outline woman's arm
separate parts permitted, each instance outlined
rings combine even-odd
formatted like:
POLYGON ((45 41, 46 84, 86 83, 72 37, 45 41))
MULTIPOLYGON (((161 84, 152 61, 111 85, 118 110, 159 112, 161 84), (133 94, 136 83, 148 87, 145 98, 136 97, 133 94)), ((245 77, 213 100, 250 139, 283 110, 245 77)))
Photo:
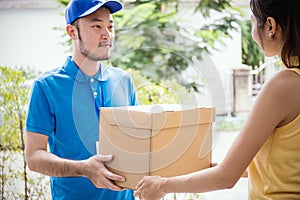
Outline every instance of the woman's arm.
POLYGON ((287 83, 288 75, 286 72, 281 72, 266 84, 258 96, 254 106, 245 124, 226 155, 223 161, 217 166, 207 169, 186 175, 168 178, 152 177, 145 177, 138 183, 137 187, 136 196, 142 195, 146 199, 150 199, 152 200, 161 198, 167 193, 197 193, 229 188, 233 187, 245 171, 252 160, 261 147, 275 128, 284 122, 290 115, 292 102, 290 102, 290 84, 287 83))

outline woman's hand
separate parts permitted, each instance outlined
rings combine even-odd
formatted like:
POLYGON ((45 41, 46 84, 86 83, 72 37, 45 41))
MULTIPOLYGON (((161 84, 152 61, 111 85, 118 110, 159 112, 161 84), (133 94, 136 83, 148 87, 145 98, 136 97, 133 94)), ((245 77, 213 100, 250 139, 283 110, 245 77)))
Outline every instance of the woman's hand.
POLYGON ((160 176, 146 176, 140 181, 139 182, 136 187, 136 191, 134 192, 134 196, 139 198, 141 200, 158 200, 162 198, 167 194, 164 192, 162 187, 166 180, 165 178, 161 178, 160 176))
MULTIPOLYGON (((168 179, 170 184, 170 180, 167 178, 163 178, 159 176, 146 176, 137 184, 136 189, 135 193, 134 191, 134 196, 139 198, 141 200, 158 200, 162 198, 167 194, 166 190, 168 186, 167 183, 168 179)), ((209 167, 214 167, 218 165, 218 163, 211 163, 211 166, 209 167)))

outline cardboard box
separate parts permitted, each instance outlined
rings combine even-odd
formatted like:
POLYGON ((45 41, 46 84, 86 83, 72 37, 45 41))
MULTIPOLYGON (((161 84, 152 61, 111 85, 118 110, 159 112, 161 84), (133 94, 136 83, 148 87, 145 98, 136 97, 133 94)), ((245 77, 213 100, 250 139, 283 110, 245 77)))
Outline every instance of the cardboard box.
POLYGON ((110 154, 114 155, 114 160, 105 164, 111 171, 126 178, 126 182, 116 182, 117 185, 126 188, 134 189, 138 181, 145 176, 150 175, 157 175, 167 177, 185 174, 200 170, 209 167, 211 162, 212 132, 212 123, 215 118, 215 112, 214 108, 197 108, 190 106, 160 104, 162 105, 139 106, 117 107, 103 107, 100 111, 100 132, 99 153, 104 154, 110 154))

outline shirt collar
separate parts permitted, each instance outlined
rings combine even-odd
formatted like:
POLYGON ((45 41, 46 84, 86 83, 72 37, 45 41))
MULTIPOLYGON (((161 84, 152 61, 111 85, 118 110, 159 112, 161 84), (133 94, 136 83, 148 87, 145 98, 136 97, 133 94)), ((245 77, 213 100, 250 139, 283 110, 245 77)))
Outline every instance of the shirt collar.
POLYGON ((106 81, 108 77, 108 73, 107 70, 108 66, 103 64, 102 62, 98 72, 97 73, 97 74, 91 77, 88 78, 94 78, 95 80, 102 81, 106 81))
MULTIPOLYGON (((89 81, 91 77, 82 72, 72 59, 72 58, 73 57, 69 56, 66 61, 63 67, 66 73, 69 74, 70 77, 77 81, 82 83, 85 82, 89 81)), ((107 68, 109 67, 101 63, 101 66, 99 72, 95 75, 92 77, 96 80, 101 81, 106 81, 108 77, 107 68)))

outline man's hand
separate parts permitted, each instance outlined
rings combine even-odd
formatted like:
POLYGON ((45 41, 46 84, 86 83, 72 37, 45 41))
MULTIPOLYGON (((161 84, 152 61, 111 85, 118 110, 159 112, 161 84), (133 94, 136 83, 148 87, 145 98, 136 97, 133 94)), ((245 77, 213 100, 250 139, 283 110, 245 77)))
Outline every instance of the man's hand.
POLYGON ((107 188, 113 190, 121 190, 123 189, 119 187, 112 182, 115 181, 125 181, 125 178, 121 176, 115 174, 109 171, 104 164, 105 162, 109 162, 113 159, 113 155, 95 155, 84 161, 85 163, 83 171, 83 175, 84 175, 91 180, 91 181, 96 187, 101 188, 107 188))

